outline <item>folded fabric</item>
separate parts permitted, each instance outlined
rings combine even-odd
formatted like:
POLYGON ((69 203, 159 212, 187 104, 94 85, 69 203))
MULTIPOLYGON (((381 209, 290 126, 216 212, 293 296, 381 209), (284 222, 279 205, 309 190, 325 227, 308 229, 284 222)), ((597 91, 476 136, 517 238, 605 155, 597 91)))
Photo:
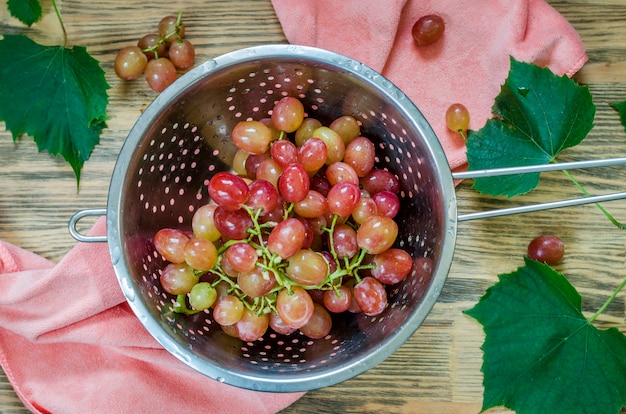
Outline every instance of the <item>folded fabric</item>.
POLYGON ((459 134, 448 130, 445 123, 445 112, 452 103, 462 103, 470 110, 470 129, 479 129, 491 115, 491 107, 510 68, 510 57, 548 67, 559 75, 573 75, 588 60, 579 36, 565 18, 543 0, 341 0, 271 0, 288 41, 293 44, 314 46, 344 54, 377 70, 400 88, 417 106, 432 126, 442 145, 452 169, 461 169, 466 166, 465 143, 459 134), (445 21, 445 33, 437 42, 426 46, 416 46, 410 31, 419 17, 436 13, 445 21))
MULTIPOLYGON (((255 392, 232 387, 212 380, 192 370, 165 351, 142 326, 129 308, 118 285, 105 243, 80 243, 57 264, 12 245, 0 242, 0 363, 26 407, 36 413, 163 413, 170 412, 269 413, 279 411, 300 397, 303 393, 275 394, 255 392)), ((415 102, 438 134, 452 168, 463 168, 466 161, 463 139, 446 129, 444 115, 449 104, 459 102, 468 106, 472 118, 470 128, 478 129, 490 115, 490 108, 509 69, 509 56, 547 66, 557 73, 573 75, 587 59, 578 35, 563 17, 542 0, 436 0, 426 1, 392 0, 385 1, 369 0, 272 0, 288 41, 295 44, 311 45, 342 53, 366 64, 382 73, 399 87, 415 102), (445 35, 435 44, 417 48, 412 40, 411 27, 418 17, 432 13, 440 14, 446 23, 445 35)), ((105 234, 105 220, 100 219, 90 234, 105 234)))
MULTIPOLYGON (((300 397, 302 393, 285 394, 263 393, 236 388, 213 380, 189 368, 161 347, 143 327, 130 309, 117 283, 106 243, 80 243, 57 264, 12 245, 0 241, 0 363, 25 406, 34 413, 172 413, 176 412, 229 413, 268 413, 277 412, 300 397)), ((100 219, 89 234, 105 234, 105 219, 100 219)))

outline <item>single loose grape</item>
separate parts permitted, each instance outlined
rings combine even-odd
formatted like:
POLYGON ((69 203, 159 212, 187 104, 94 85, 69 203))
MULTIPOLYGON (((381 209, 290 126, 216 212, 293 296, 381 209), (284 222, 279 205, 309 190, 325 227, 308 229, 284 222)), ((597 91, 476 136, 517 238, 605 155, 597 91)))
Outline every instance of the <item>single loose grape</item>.
POLYGON ((470 115, 468 109, 463 105, 459 103, 452 104, 447 110, 445 116, 447 128, 454 132, 458 132, 464 135, 469 127, 470 119, 470 115))
POLYGON ((557 235, 542 235, 533 239, 528 246, 528 257, 535 260, 551 265, 556 265, 561 261, 564 255, 564 243, 557 235))
POLYGON ((431 14, 422 17, 418 19, 412 28, 412 35, 415 41, 418 46, 423 46, 431 44, 435 42, 441 38, 445 29, 445 22, 439 15, 431 14))

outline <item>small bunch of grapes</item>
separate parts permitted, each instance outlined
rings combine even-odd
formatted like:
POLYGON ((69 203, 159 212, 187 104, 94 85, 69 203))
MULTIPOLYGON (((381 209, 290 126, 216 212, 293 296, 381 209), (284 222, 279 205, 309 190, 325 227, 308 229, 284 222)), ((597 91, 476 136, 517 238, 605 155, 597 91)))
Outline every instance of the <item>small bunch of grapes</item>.
POLYGON ((405 279, 413 267, 413 260, 405 250, 393 247, 398 234, 398 226, 394 219, 400 208, 398 177, 390 172, 375 166, 375 146, 369 138, 361 135, 360 126, 353 116, 340 116, 326 127, 316 118, 306 117, 300 99, 287 96, 275 103, 269 119, 241 121, 234 126, 230 136, 238 150, 234 157, 232 172, 218 172, 206 183, 211 201, 194 211, 190 233, 174 228, 161 229, 154 237, 155 249, 169 262, 161 272, 160 281, 164 291, 177 296, 174 312, 191 313, 211 310, 214 319, 226 333, 246 341, 253 341, 263 336, 269 327, 279 334, 290 334, 298 330, 309 338, 322 338, 331 331, 333 313, 352 312, 372 316, 380 314, 388 306, 386 286, 398 283, 405 279))
POLYGON ((114 68, 118 78, 125 80, 133 80, 144 74, 150 88, 157 92, 161 92, 178 78, 178 70, 184 70, 189 68, 193 65, 195 58, 195 49, 192 43, 184 37, 185 33, 185 26, 182 20, 182 12, 176 16, 170 15, 162 18, 158 25, 158 33, 147 34, 140 39, 136 46, 126 46, 119 51, 115 59, 114 68))

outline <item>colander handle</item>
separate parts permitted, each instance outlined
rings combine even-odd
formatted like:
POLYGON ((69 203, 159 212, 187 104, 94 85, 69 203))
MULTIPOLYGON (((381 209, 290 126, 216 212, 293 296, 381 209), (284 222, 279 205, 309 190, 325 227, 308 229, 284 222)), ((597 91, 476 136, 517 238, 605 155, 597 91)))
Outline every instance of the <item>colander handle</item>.
MULTIPOLYGON (((462 179, 488 177, 496 176, 553 171, 622 165, 626 164, 626 157, 572 162, 557 163, 516 167, 512 167, 493 169, 477 170, 452 173, 453 179, 462 179)), ((461 214, 457 217, 458 221, 463 221, 524 213, 565 207, 616 200, 626 198, 626 192, 618 192, 609 194, 594 196, 589 196, 578 198, 544 203, 485 211, 481 212, 461 214)))
POLYGON ((92 236, 83 234, 77 229, 77 225, 79 221, 83 218, 90 216, 106 216, 107 209, 87 209, 76 212, 70 219, 68 225, 68 229, 71 236, 76 240, 82 242, 107 242, 107 236, 92 236))

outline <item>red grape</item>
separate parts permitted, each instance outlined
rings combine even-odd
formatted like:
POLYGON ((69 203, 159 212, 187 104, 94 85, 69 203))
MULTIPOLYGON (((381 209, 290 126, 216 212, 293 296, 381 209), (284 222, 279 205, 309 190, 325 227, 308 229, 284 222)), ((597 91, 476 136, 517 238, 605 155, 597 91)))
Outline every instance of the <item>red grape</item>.
POLYGON ((326 164, 328 153, 327 145, 320 139, 316 138, 310 138, 303 143, 298 149, 297 162, 303 166, 305 170, 312 173, 316 172, 326 164))
POLYGON ((352 292, 350 288, 346 286, 342 285, 333 290, 328 290, 324 292, 323 301, 324 305, 330 312, 337 313, 341 313, 347 311, 352 301, 352 292))
POLYGON ((256 341, 264 335, 269 326, 269 316, 266 314, 259 314, 245 307, 242 316, 235 324, 235 329, 238 337, 242 340, 248 342, 256 341))
POLYGON ((164 39, 169 44, 173 43, 173 42, 184 38, 185 31, 185 27, 181 20, 179 23, 178 16, 166 16, 161 19, 158 25, 158 30, 160 37, 164 39))
POLYGON ((254 210, 261 209, 261 215, 265 215, 272 211, 277 207, 279 196, 275 186, 267 180, 259 179, 253 181, 248 185, 249 193, 248 199, 245 204, 249 206, 254 210))
POLYGON ((168 56, 176 68, 181 69, 186 69, 190 68, 193 64, 195 59, 195 51, 194 47, 190 41, 186 39, 182 39, 184 40, 173 42, 168 49, 168 56))
POLYGON ((247 272, 253 270, 255 267, 258 257, 257 251, 249 244, 243 242, 239 243, 236 243, 228 247, 223 253, 225 258, 226 258, 233 269, 238 272, 247 272))
POLYGON ((234 174, 227 172, 217 172, 210 180, 208 186, 209 197, 219 206, 227 210, 232 211, 239 209, 247 200, 249 196, 249 188, 245 181, 240 177, 234 174))
POLYGON ((397 177, 390 172, 382 169, 373 168, 369 173, 360 180, 361 185, 371 196, 381 191, 389 191, 395 194, 399 194, 399 181, 397 177))
POLYGON ((325 174, 330 184, 334 185, 340 182, 344 181, 352 183, 358 186, 359 184, 359 178, 355 170, 348 164, 344 162, 339 161, 331 164, 327 168, 325 174))
POLYGON ((528 257, 535 260, 551 265, 556 265, 561 261, 564 255, 564 243, 557 235, 542 235, 533 239, 528 246, 528 257))
POLYGON ((217 229, 214 222, 214 213, 217 206, 213 204, 205 204, 196 210, 192 218, 192 229, 195 236, 205 238, 212 241, 217 241, 221 236, 220 232, 217 229))
POLYGON ((360 127, 356 119, 349 115, 344 115, 332 121, 328 127, 338 133, 346 145, 347 145, 353 140, 360 135, 360 127))
POLYGON ((278 187, 279 193, 285 201, 296 203, 304 200, 310 189, 310 180, 306 171, 301 164, 289 164, 283 171, 278 180, 278 187))
POLYGON ((419 46, 423 46, 431 44, 435 42, 441 38, 445 29, 445 22, 440 16, 433 14, 420 17, 412 27, 412 35, 416 44, 419 46))
POLYGON ((271 157, 283 168, 289 165, 298 161, 298 149, 295 144, 290 141, 283 139, 273 142, 270 148, 271 157))
POLYGON ((300 217, 307 218, 315 218, 324 215, 328 209, 326 197, 314 190, 310 190, 307 194, 304 199, 294 204, 294 210, 300 217))
POLYGON ((400 201, 397 195, 389 191, 385 190, 377 193, 372 196, 372 198, 376 204, 378 214, 392 218, 396 216, 400 208, 400 201))
POLYGON ((356 231, 350 226, 346 224, 340 224, 335 227, 333 232, 330 236, 333 242, 333 247, 338 258, 351 258, 355 256, 358 250, 356 235, 356 231))
POLYGON ((148 60, 154 59, 158 57, 165 57, 166 47, 165 42, 161 42, 161 37, 157 34, 148 34, 139 39, 137 45, 143 52, 146 56, 148 60))
POLYGON ((213 316, 216 322, 221 325, 231 325, 237 323, 243 316, 245 306, 239 298, 233 295, 226 295, 217 300, 213 308, 213 316))
POLYGON ((144 74, 149 86, 156 92, 161 92, 174 82, 178 76, 174 65, 169 59, 162 57, 151 60, 147 63, 144 74))
POLYGON ((254 298, 260 297, 270 292, 277 282, 273 272, 265 270, 259 266, 255 266, 252 270, 240 273, 237 278, 237 283, 244 294, 254 298))
POLYGON ((214 221, 216 228, 226 240, 238 240, 245 239, 248 234, 247 229, 253 227, 253 221, 249 214, 243 209, 231 211, 218 206, 215 211, 214 216, 214 221))

